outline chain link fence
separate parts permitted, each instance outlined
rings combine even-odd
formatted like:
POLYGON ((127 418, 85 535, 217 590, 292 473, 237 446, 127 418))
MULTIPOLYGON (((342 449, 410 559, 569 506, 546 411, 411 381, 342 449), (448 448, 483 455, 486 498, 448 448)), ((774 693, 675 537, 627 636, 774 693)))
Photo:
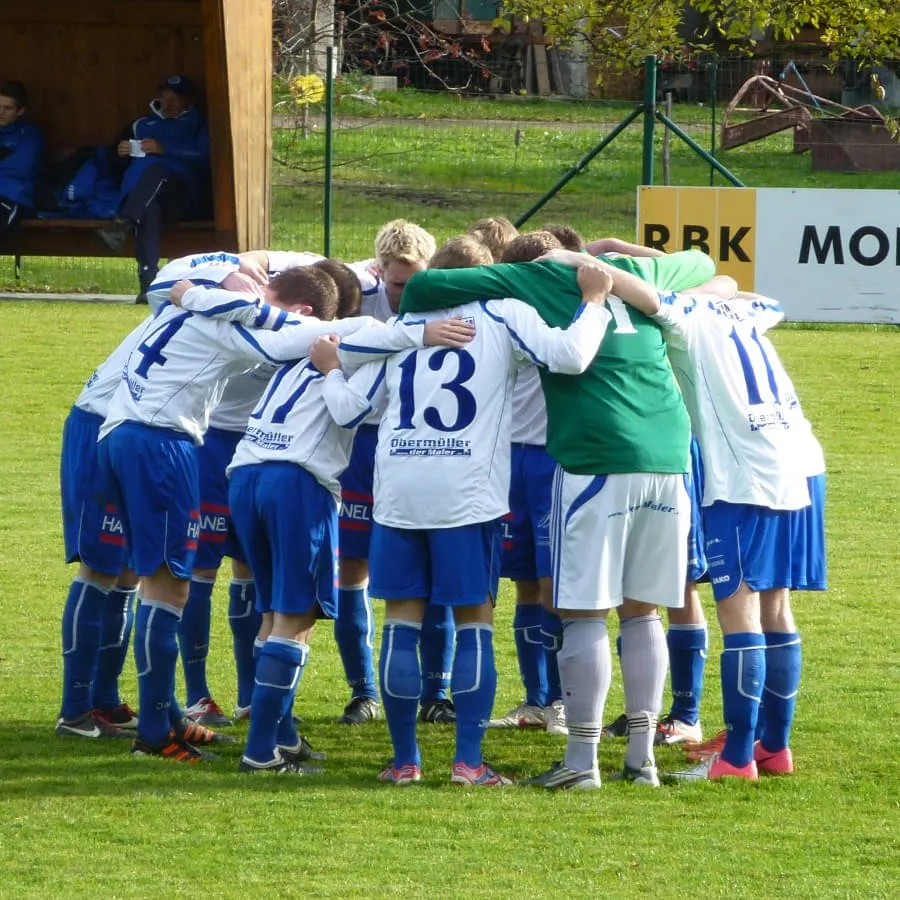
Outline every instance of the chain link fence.
MULTIPOLYGON (((276 112, 273 145, 272 248, 323 251, 328 236, 331 254, 347 260, 369 257, 377 228, 389 218, 404 217, 420 223, 442 240, 460 232, 482 215, 504 215, 515 221, 574 167, 579 173, 522 227, 530 230, 548 222, 567 222, 590 238, 606 234, 629 238, 634 235, 636 186, 641 182, 642 154, 640 119, 592 160, 579 169, 580 161, 643 100, 642 74, 638 72, 603 82, 605 92, 616 91, 620 102, 548 99, 537 105, 531 97, 507 94, 457 100, 452 119, 430 112, 426 98, 419 112, 396 118, 391 105, 404 109, 401 94, 378 95, 354 75, 342 76, 334 110, 331 207, 325 206, 326 120, 321 103, 297 107, 283 91, 276 112)), ((671 95, 671 118, 704 148, 716 147, 724 108, 751 76, 761 75, 835 102, 865 103, 875 84, 869 73, 834 66, 826 60, 698 56, 661 61, 658 82, 660 108, 671 95)), ((135 263, 130 259, 26 257, 18 278, 11 257, 0 257, 0 290, 134 294, 137 288, 135 263)), ((709 166, 676 139, 665 154, 670 161, 663 167, 663 132, 660 127, 655 142, 655 183, 712 184, 709 166)), ((765 153, 736 150, 718 156, 726 166, 737 165, 745 184, 765 184, 771 173, 771 154, 790 154, 790 131, 766 138, 765 153)), ((766 103, 765 91, 748 90, 734 116, 757 118, 766 103)), ((878 82, 893 95, 898 89, 891 68, 883 69, 878 82)), ((809 164, 798 162, 798 181, 809 164)))

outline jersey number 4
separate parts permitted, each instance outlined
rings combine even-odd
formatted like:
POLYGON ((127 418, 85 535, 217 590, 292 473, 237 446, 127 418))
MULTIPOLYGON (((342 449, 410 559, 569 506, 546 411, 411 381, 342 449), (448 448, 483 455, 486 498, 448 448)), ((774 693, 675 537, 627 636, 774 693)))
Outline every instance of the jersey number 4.
POLYGON ((137 376, 147 379, 150 368, 154 365, 165 365, 167 358, 163 355, 162 351, 175 334, 179 331, 187 319, 191 316, 191 312, 185 312, 180 315, 158 326, 150 332, 137 348, 142 357, 134 372, 137 376))
MULTIPOLYGON (((456 372, 454 376, 441 384, 441 389, 450 392, 456 400, 457 407, 456 418, 451 424, 445 424, 438 409, 428 405, 422 413, 425 424, 435 430, 443 432, 457 432, 471 424, 475 417, 477 409, 476 397, 463 385, 475 375, 475 360, 466 350, 446 348, 427 356, 427 367, 434 372, 441 372, 447 360, 456 359, 456 372)), ((419 354, 413 351, 400 363, 401 379, 399 388, 400 414, 397 430, 414 429, 413 419, 416 413, 415 380, 419 354)))

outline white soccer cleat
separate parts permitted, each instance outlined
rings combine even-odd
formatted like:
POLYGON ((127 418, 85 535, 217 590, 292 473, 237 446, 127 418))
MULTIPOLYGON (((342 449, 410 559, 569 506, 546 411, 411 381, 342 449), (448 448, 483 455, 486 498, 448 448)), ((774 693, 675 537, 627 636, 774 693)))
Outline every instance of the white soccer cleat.
POLYGON ((543 708, 522 702, 503 717, 490 720, 488 724, 490 728, 546 728, 545 713, 543 708))
POLYGON ((666 716, 659 722, 653 743, 660 745, 678 745, 684 743, 701 743, 703 739, 701 727, 699 722, 692 725, 670 716, 666 716))
POLYGON ((550 790, 594 790, 601 788, 601 781, 599 770, 596 766, 589 770, 579 771, 568 769, 561 760, 552 764, 549 770, 531 778, 517 781, 518 785, 541 787, 550 790))
POLYGON ((544 716, 545 726, 547 733, 557 735, 567 735, 568 731, 565 707, 563 702, 560 698, 552 703, 543 710, 544 716))

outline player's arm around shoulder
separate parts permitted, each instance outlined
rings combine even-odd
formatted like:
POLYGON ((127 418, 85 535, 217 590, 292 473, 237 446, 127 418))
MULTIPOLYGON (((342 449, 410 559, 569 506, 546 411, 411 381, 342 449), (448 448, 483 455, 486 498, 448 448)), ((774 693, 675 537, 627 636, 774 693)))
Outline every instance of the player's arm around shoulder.
POLYGON ((484 301, 484 309, 492 319, 502 321, 506 327, 516 356, 520 361, 533 363, 562 374, 580 374, 591 364, 602 342, 611 316, 604 303, 611 283, 609 275, 601 270, 593 269, 583 277, 579 272, 579 285, 583 281, 582 302, 567 329, 548 326, 534 308, 518 300, 484 301))
POLYGON ((460 318, 452 317, 429 321, 419 317, 402 315, 382 324, 373 325, 365 329, 360 329, 341 341, 338 349, 341 365, 346 374, 350 374, 362 365, 385 356, 411 349, 420 349, 427 346, 444 346, 461 348, 471 341, 475 333, 474 325, 460 318))

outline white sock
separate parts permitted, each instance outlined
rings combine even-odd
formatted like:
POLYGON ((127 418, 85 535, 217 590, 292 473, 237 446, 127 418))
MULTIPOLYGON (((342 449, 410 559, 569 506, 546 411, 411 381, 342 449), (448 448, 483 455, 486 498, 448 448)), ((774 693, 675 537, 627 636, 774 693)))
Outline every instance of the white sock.
POLYGON ((631 617, 622 621, 620 631, 622 642, 621 665, 629 732, 628 744, 624 763, 631 768, 639 768, 647 762, 654 763, 653 743, 664 691, 668 666, 668 651, 664 629, 659 615, 631 617))
POLYGON ((605 618, 564 619, 562 646, 557 655, 563 696, 566 709, 568 738, 564 764, 570 769, 581 772, 597 767, 597 749, 600 738, 603 710, 611 680, 612 661, 605 618))

